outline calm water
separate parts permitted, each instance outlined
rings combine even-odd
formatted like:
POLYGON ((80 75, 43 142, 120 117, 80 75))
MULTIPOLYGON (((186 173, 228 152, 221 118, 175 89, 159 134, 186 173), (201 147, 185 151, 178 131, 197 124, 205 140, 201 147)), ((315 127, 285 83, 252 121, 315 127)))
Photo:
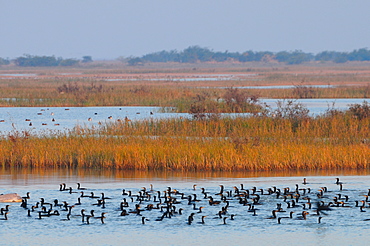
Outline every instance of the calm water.
MULTIPOLYGON (((361 104, 365 101, 370 102, 370 99, 353 99, 348 98, 344 99, 298 99, 293 101, 296 103, 301 103, 310 110, 310 114, 313 115, 318 115, 324 113, 328 108, 332 109, 332 108, 340 110, 347 110, 350 106, 352 104, 361 104)), ((275 99, 261 99, 263 100, 261 101, 266 103, 273 108, 275 108, 277 104, 277 100, 275 99)))
POLYGON ((0 132, 5 133, 15 129, 18 130, 30 130, 41 134, 44 131, 65 131, 70 130, 77 125, 91 127, 95 127, 102 123, 113 121, 119 119, 123 120, 126 117, 131 120, 154 118, 188 117, 188 114, 168 113, 161 113, 159 107, 67 107, 69 108, 61 107, 0 107, 0 120, 4 120, 0 124, 0 132), (31 122, 33 126, 29 126, 31 122))
MULTIPOLYGON (((95 127, 102 123, 126 118, 127 117, 132 120, 155 118, 184 117, 190 117, 190 114, 180 113, 161 113, 159 107, 71 107, 67 108, 61 107, 0 107, 0 133, 5 133, 14 130, 30 130, 39 133, 46 131, 67 131, 73 128, 77 125, 91 127, 95 127), (111 115, 112 119, 108 119, 111 115), (91 117, 91 121, 87 120, 91 117), (28 125, 32 122, 32 126, 28 125), (26 122, 26 119, 31 120, 26 122)), ((370 99, 300 99, 295 102, 299 102, 307 107, 312 115, 324 113, 330 106, 340 110, 348 109, 350 104, 362 104, 364 100, 370 102, 370 99)), ((277 99, 262 99, 261 101, 275 109, 277 99)))
MULTIPOLYGON (((101 245, 237 245, 347 245, 366 244, 370 239, 369 233, 370 221, 363 221, 370 218, 370 208, 366 202, 365 212, 360 212, 360 208, 355 206, 355 200, 365 200, 370 186, 370 176, 369 172, 335 173, 293 173, 259 173, 213 173, 191 174, 178 173, 104 172, 51 171, 3 170, 0 174, 0 193, 16 192, 23 196, 30 191, 29 208, 43 197, 47 203, 58 199, 60 203, 65 201, 71 205, 75 204, 80 193, 59 192, 59 184, 63 182, 76 189, 76 183, 80 181, 82 186, 88 188, 84 194, 92 192, 99 197, 101 192, 112 199, 106 200, 105 208, 92 205, 97 199, 81 198, 81 205, 76 205, 72 210, 71 220, 64 222, 67 213, 58 208, 61 215, 39 219, 36 212, 32 213, 31 217, 27 217, 27 210, 14 203, 9 209, 8 220, 0 220, 2 230, 0 230, 1 245, 51 245, 81 244, 101 245), (287 187, 295 191, 295 185, 299 183, 299 188, 311 188, 311 193, 304 194, 300 189, 301 198, 298 202, 299 207, 289 208, 283 197, 276 198, 276 195, 260 195, 260 205, 256 205, 256 217, 249 211, 249 206, 243 206, 234 195, 226 198, 230 204, 224 217, 228 217, 226 224, 216 215, 226 203, 210 206, 201 191, 202 186, 215 200, 220 201, 220 184, 225 186, 225 191, 234 191, 234 186, 241 188, 240 183, 252 193, 252 186, 265 191, 274 186, 282 190, 287 187), (163 214, 157 209, 148 212, 145 208, 148 204, 158 204, 152 199, 141 203, 142 216, 134 214, 120 217, 119 204, 125 197, 130 205, 124 209, 131 211, 138 202, 135 197, 133 202, 130 197, 122 195, 122 188, 136 196, 145 186, 149 191, 151 183, 154 190, 162 192, 170 187, 188 195, 197 194, 196 208, 204 207, 201 213, 193 209, 193 205, 188 205, 188 200, 181 200, 179 195, 174 195, 181 203, 175 204, 176 210, 183 208, 183 215, 176 214, 171 218, 164 218, 162 222, 155 220, 163 214), (323 217, 320 225, 313 204, 312 209, 306 209, 309 213, 306 220, 298 220, 303 209, 302 205, 308 201, 302 197, 310 197, 314 205, 319 199, 327 203, 340 193, 342 196, 348 195, 349 199, 345 207, 335 207, 321 215, 323 217), (107 212, 104 225, 98 219, 90 218, 90 224, 83 223, 79 215, 81 209, 86 209, 87 213, 94 208, 96 216, 100 216, 101 212, 107 212), (276 219, 265 219, 272 216, 271 211, 277 207, 277 203, 281 203, 284 211, 278 213, 277 217, 289 217, 290 211, 294 211, 293 219, 283 218, 280 225, 276 219), (321 199, 317 198, 318 189, 325 186, 328 190, 321 199), (195 212, 193 224, 188 225, 188 215, 195 212), (343 183, 343 190, 334 182, 337 176, 343 183), (205 224, 200 224, 202 214, 206 215, 205 224), (303 177, 307 178, 308 185, 301 184, 303 177), (144 215, 147 219, 146 224, 142 224, 141 219, 144 215), (235 215, 234 220, 230 220, 231 213, 235 215), (194 191, 193 184, 198 185, 194 191)), ((252 197, 247 201, 252 202, 252 197)))

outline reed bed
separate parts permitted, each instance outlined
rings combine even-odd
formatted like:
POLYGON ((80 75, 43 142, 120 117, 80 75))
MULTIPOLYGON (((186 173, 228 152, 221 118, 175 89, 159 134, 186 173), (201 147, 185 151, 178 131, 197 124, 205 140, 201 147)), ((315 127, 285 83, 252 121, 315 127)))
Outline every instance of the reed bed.
POLYGON ((35 167, 113 169, 129 170, 204 171, 244 171, 273 170, 327 170, 350 169, 368 169, 370 164, 370 118, 359 119, 347 114, 339 114, 302 119, 279 119, 268 117, 246 117, 197 120, 181 119, 149 120, 134 122, 127 122, 121 121, 105 125, 97 130, 86 129, 80 128, 67 134, 57 134, 47 137, 39 137, 30 135, 24 132, 14 132, 0 140, 0 164, 5 167, 35 167))
MULTIPOLYGON (((250 98, 286 98, 290 99, 297 98, 370 98, 370 85, 358 86, 343 86, 331 88, 312 88, 304 86, 299 86, 289 89, 245 89, 234 87, 209 87, 205 88, 180 85, 155 85, 151 84, 131 85, 112 83, 100 83, 75 81, 73 82, 55 82, 51 81, 44 84, 34 83, 28 84, 23 82, 18 85, 5 86, 0 84, 0 106, 5 107, 12 107, 16 106, 31 107, 35 106, 44 107, 103 106, 150 106, 169 107, 176 108, 176 112, 189 112, 192 105, 198 104, 202 99, 209 112, 234 112, 235 108, 226 105, 224 98, 231 88, 238 89, 239 93, 243 93, 250 98)), ((249 112, 248 107, 241 107, 242 112, 249 112)))
POLYGON ((147 106, 174 107, 179 112, 188 112, 199 96, 205 96, 208 102, 207 108, 224 112, 233 112, 233 108, 225 107, 221 100, 229 88, 239 88, 242 92, 256 98, 368 98, 370 94, 370 74, 367 63, 341 65, 335 64, 311 64, 307 66, 287 66, 280 64, 160 64, 150 64, 140 67, 125 66, 119 63, 108 63, 100 62, 85 67, 67 68, 30 68, 26 70, 15 67, 10 68, 0 67, 1 74, 21 74, 25 76, 17 76, 0 79, 0 106, 6 107, 19 106, 29 107, 36 106, 48 107, 59 106, 147 106), (265 86, 288 85, 295 87, 290 89, 241 89, 246 86, 265 86), (204 76, 220 77, 220 80, 210 81, 195 78, 204 76), (309 85, 334 85, 338 87, 320 88, 313 88, 309 85), (194 78, 188 81, 180 81, 175 78, 194 78), (227 74, 231 75, 226 79, 221 79, 227 74), (26 76, 31 74, 36 76, 26 76), (215 107, 214 102, 218 103, 215 107))

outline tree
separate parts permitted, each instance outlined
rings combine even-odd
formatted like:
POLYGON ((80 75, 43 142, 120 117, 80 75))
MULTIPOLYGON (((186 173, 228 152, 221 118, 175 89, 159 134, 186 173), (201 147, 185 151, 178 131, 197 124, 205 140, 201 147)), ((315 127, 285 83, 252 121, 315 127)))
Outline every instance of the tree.
POLYGON ((82 63, 88 63, 93 61, 92 58, 92 56, 83 56, 82 59, 83 57, 82 63))
POLYGON ((10 64, 10 63, 9 59, 5 59, 0 57, 0 67, 2 65, 6 65, 10 64))
POLYGON ((65 59, 61 61, 60 61, 59 65, 62 66, 73 66, 79 63, 79 60, 75 59, 65 59))
POLYGON ((212 56, 213 52, 210 50, 206 48, 202 48, 199 46, 191 46, 187 48, 180 54, 181 58, 181 62, 185 62, 194 63, 198 61, 202 61, 203 62, 212 60, 212 56))
POLYGON ((128 61, 128 65, 131 66, 143 65, 143 59, 142 59, 138 57, 133 57, 135 58, 130 58, 128 61))
POLYGON ((14 61, 17 66, 29 66, 33 67, 40 66, 47 66, 45 67, 54 66, 58 66, 60 61, 63 59, 59 58, 55 58, 55 56, 38 56, 24 55, 23 57, 19 57, 14 60, 16 61, 14 61))
POLYGON ((75 59, 64 59, 60 57, 56 58, 55 56, 33 56, 26 54, 25 56, 19 57, 14 60, 15 65, 23 67, 43 67, 64 66, 71 66, 77 64, 79 61, 75 59))

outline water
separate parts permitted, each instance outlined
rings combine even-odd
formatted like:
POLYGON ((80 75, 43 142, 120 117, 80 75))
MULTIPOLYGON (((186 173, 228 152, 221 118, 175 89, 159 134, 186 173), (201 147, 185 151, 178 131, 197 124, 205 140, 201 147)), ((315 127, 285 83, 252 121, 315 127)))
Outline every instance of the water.
MULTIPOLYGON (((168 118, 173 117, 191 117, 191 115, 184 113, 162 113, 159 107, 66 107, 0 107, 0 133, 5 134, 15 129, 20 131, 25 130, 32 131, 36 133, 41 133, 53 131, 61 131, 65 132, 72 129, 77 125, 91 127, 97 127, 99 124, 112 121, 119 119, 124 120, 126 117, 131 120, 168 118), (113 119, 109 119, 110 115, 113 119), (91 117, 91 121, 87 120, 91 117), (28 125, 32 122, 32 126, 28 125)), ((351 104, 361 104, 365 101, 370 102, 370 99, 299 99, 294 101, 301 103, 310 110, 310 115, 316 115, 324 113, 329 108, 334 108, 340 110, 347 110, 351 104)), ((260 102, 268 104, 271 108, 276 108, 276 103, 279 99, 262 99, 260 102)), ((230 114, 235 117, 238 114, 230 114)))
MULTIPOLYGON (((64 222, 67 212, 59 210, 61 215, 38 219, 37 212, 31 213, 32 217, 27 217, 27 210, 20 207, 19 203, 11 205, 8 221, 0 220, 2 230, 0 230, 1 245, 51 245, 81 244, 100 245, 182 245, 246 245, 353 245, 365 242, 370 239, 368 232, 370 221, 363 221, 370 217, 370 209, 367 202, 363 213, 355 204, 355 200, 364 200, 370 186, 369 172, 341 174, 340 178, 343 183, 343 191, 335 182, 336 176, 293 176, 294 173, 281 176, 274 176, 237 173, 225 173, 181 174, 172 173, 160 174, 117 171, 97 173, 79 171, 32 171, 20 170, 4 171, 0 173, 0 193, 16 192, 23 196, 30 191, 29 208, 43 197, 46 202, 52 202, 56 199, 72 204, 76 203, 80 193, 59 192, 59 184, 64 182, 75 189, 77 182, 81 182, 82 186, 88 188, 84 194, 92 192, 99 196, 101 192, 112 199, 106 200, 106 208, 91 205, 98 199, 81 198, 82 205, 76 205, 72 210, 71 220, 64 222), (305 196, 312 198, 312 204, 319 200, 316 195, 321 187, 325 186, 328 190, 322 199, 326 204, 340 193, 349 196, 348 207, 336 207, 322 215, 322 220, 319 225, 315 209, 306 209, 309 213, 307 220, 297 220, 303 210, 302 205, 308 201, 300 199, 296 208, 289 208, 283 197, 278 198, 274 195, 261 195, 260 205, 255 205, 258 209, 255 216, 234 197, 227 197, 229 205, 227 214, 221 217, 227 217, 226 224, 216 215, 226 203, 210 206, 201 191, 202 186, 215 200, 220 201, 220 196, 216 195, 220 190, 219 184, 224 185, 226 191, 234 190, 234 185, 241 189, 240 184, 244 184, 244 188, 250 190, 254 186, 265 191, 274 186, 282 190, 287 187, 295 191, 295 185, 299 184, 300 188, 311 188, 311 193, 304 195, 301 189, 301 199, 305 196), (135 205, 139 203, 136 199, 132 202, 130 197, 121 195, 123 188, 135 195, 145 187, 149 190, 152 183, 153 189, 162 193, 170 186, 172 190, 176 189, 186 195, 196 194, 200 202, 195 202, 197 208, 204 206, 201 214, 188 204, 188 199, 181 200, 179 195, 172 194, 181 204, 175 204, 177 210, 183 208, 183 215, 177 214, 170 218, 164 218, 162 222, 155 220, 163 214, 157 208, 147 212, 145 208, 149 203, 156 204, 153 200, 141 202, 142 216, 131 214, 127 216, 120 216, 119 206, 122 199, 126 198, 129 204, 126 210, 134 209, 135 205), (91 218, 89 224, 84 223, 79 215, 81 209, 86 209, 88 215, 91 209, 95 209, 95 216, 100 216, 101 212, 107 212, 104 225, 99 219, 91 218), (276 219, 265 219, 272 216, 271 211, 276 208, 278 202, 286 212, 277 212, 279 218, 289 216, 289 211, 294 211, 293 219, 283 218, 280 225, 276 219), (193 224, 188 225, 188 215, 195 212, 193 224), (206 215, 205 224, 200 224, 201 215, 206 215), (307 185, 302 184, 302 177, 307 177, 307 185), (143 215, 148 219, 144 225, 141 221, 143 215), (231 214, 235 214, 234 220, 230 220, 231 214), (193 184, 197 184, 196 190, 193 190, 193 184)), ((253 202, 251 197, 248 201, 253 202)))
MULTIPOLYGON (((351 98, 340 99, 336 98, 338 99, 298 99, 292 100, 296 103, 300 103, 305 107, 310 110, 310 114, 313 115, 318 115, 323 113, 328 109, 346 110, 353 104, 361 104, 365 101, 370 102, 370 99, 366 99, 366 98, 361 99, 355 98, 357 99, 351 98)), ((273 108, 277 108, 277 101, 283 99, 262 99, 261 101, 273 108)))
MULTIPOLYGON (((233 88, 248 89, 290 89, 297 88, 297 86, 293 85, 280 85, 278 86, 245 86, 235 87, 233 88)), ((338 87, 335 85, 309 85, 304 87, 313 88, 333 88, 338 87)))
POLYGON ((5 133, 15 129, 20 131, 25 130, 32 131, 38 133, 53 131, 62 131, 64 132, 72 129, 77 125, 89 127, 96 127, 102 123, 114 121, 118 119, 124 120, 126 117, 131 120, 155 118, 157 119, 162 118, 178 117, 182 116, 187 118, 190 114, 161 113, 159 107, 67 107, 12 107, 0 107, 0 132, 5 133))
POLYGON ((253 78, 259 75, 257 74, 220 74, 216 75, 210 74, 201 74, 203 75, 185 76, 180 76, 172 77, 174 76, 158 77, 154 77, 156 78, 141 76, 132 78, 128 77, 115 78, 109 79, 105 79, 105 81, 165 81, 182 82, 203 81, 216 81, 233 80, 237 79, 238 80, 260 80, 258 79, 253 78))
MULTIPOLYGON (((35 74, 26 74, 21 73, 17 74, 0 74, 0 78, 2 77, 33 77, 37 75, 35 74)), ((7 79, 9 78, 5 78, 7 79)))

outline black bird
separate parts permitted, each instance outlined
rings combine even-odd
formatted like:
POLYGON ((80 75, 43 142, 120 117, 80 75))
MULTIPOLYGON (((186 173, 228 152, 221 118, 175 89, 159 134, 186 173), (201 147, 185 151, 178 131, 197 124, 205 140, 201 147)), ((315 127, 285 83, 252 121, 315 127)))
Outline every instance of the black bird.
POLYGON ((92 191, 90 196, 87 197, 92 198, 96 199, 100 197, 97 196, 94 196, 94 193, 92 191))
POLYGON ((192 217, 196 214, 195 213, 191 213, 188 218, 188 224, 191 225, 194 219, 194 217, 192 217))
POLYGON ((24 199, 30 199, 30 192, 28 192, 27 191, 26 196, 22 197, 24 199))
POLYGON ((144 222, 149 220, 145 218, 147 217, 142 217, 141 222, 142 220, 142 224, 144 224, 146 223, 144 222))
POLYGON ((77 183, 77 190, 86 190, 86 188, 81 187, 80 183, 77 183))
POLYGON ((102 224, 104 224, 104 219, 106 218, 105 215, 107 213, 103 212, 102 211, 101 216, 97 217, 94 218, 99 219, 100 219, 102 224))
POLYGON ((205 218, 208 216, 202 216, 201 218, 201 222, 197 222, 200 224, 205 224, 205 218))
POLYGON ((223 224, 226 224, 226 219, 229 217, 223 217, 223 224))
POLYGON ((4 213, 4 218, 0 218, 0 220, 8 220, 8 217, 7 216, 9 212, 5 212, 7 213, 4 213))

